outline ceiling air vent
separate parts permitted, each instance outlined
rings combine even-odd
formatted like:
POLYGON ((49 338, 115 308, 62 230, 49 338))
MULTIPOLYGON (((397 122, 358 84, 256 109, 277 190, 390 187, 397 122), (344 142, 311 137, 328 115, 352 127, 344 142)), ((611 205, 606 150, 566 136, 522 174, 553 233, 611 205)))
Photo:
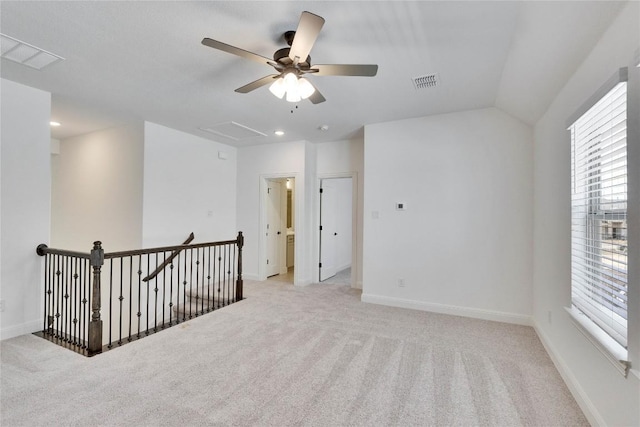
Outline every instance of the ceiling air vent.
POLYGON ((266 134, 243 125, 232 121, 218 124, 208 127, 200 127, 201 130, 225 137, 236 141, 261 136, 266 136, 266 134))
POLYGON ((47 66, 65 59, 57 55, 11 37, 0 33, 0 45, 2 57, 18 63, 35 69, 40 70, 47 66))
POLYGON ((432 73, 434 74, 430 74, 418 77, 414 77, 412 80, 416 90, 427 89, 435 87, 439 84, 439 79, 437 73, 432 73))

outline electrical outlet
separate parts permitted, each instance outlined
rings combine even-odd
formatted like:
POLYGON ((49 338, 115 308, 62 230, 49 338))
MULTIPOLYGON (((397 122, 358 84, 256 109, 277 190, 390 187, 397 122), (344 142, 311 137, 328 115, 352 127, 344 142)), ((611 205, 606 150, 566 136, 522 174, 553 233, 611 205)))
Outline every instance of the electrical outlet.
POLYGON ((405 287, 405 283, 404 279, 398 279, 398 286, 401 287, 405 287))

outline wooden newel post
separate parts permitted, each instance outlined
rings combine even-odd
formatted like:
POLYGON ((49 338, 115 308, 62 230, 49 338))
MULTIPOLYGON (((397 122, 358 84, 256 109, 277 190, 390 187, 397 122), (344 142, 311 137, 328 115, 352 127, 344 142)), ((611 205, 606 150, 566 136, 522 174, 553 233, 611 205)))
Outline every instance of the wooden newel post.
POLYGON ((91 304, 92 315, 89 325, 89 338, 88 349, 90 354, 100 353, 102 349, 102 333, 103 327, 100 313, 101 305, 101 268, 104 263, 104 252, 100 241, 96 241, 90 255, 90 262, 93 269, 92 299, 91 304))
POLYGON ((239 301, 243 299, 243 290, 242 267, 242 250, 244 243, 244 239, 243 234, 240 230, 237 237, 238 255, 237 275, 236 286, 236 296, 235 300, 239 301))

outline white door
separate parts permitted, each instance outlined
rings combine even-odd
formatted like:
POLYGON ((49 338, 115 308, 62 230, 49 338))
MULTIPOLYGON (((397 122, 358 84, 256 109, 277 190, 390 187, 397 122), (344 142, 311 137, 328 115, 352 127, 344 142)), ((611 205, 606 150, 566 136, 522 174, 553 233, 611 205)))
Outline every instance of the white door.
POLYGON ((336 200, 335 188, 331 179, 321 180, 320 199, 320 269, 319 280, 324 281, 333 276, 337 273, 336 268, 337 237, 336 220, 337 205, 336 200))
POLYGON ((280 274, 280 270, 281 256, 280 256, 282 244, 281 243, 282 234, 281 229, 281 203, 280 192, 281 184, 276 181, 267 180, 267 215, 266 230, 267 246, 266 273, 267 277, 280 274))

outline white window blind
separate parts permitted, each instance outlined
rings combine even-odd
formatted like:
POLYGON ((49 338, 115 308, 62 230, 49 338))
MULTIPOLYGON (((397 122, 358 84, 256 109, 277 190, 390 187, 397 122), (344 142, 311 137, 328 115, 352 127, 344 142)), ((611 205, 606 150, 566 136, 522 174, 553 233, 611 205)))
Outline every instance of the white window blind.
POLYGON ((571 140, 572 227, 571 232, 571 252, 572 304, 623 347, 627 348, 627 278, 628 273, 627 240, 627 142, 626 137, 627 101, 627 83, 619 82, 582 115, 570 126, 571 140))

